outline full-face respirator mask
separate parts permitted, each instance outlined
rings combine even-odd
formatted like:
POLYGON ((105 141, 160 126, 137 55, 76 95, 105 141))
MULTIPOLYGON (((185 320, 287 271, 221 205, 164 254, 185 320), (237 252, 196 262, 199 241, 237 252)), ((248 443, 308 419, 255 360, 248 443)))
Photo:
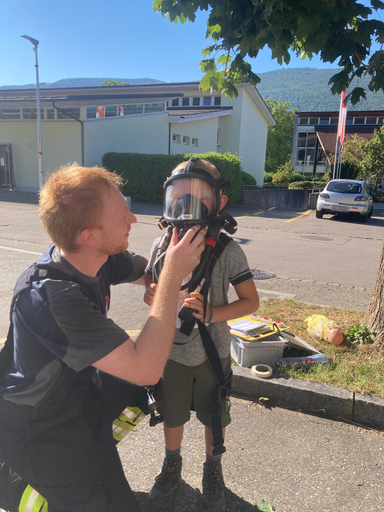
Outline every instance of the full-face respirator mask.
POLYGON ((215 246, 222 229, 231 234, 235 232, 237 223, 226 211, 220 210, 221 200, 221 190, 229 184, 221 176, 217 179, 205 169, 199 168, 200 158, 192 157, 185 166, 176 170, 164 183, 164 193, 163 216, 158 223, 161 229, 168 228, 168 232, 164 236, 160 244, 153 267, 153 279, 157 282, 162 266, 162 260, 168 246, 173 228, 178 228, 179 241, 187 230, 197 224, 207 229, 206 248, 202 255, 200 264, 194 272, 190 281, 182 286, 182 289, 194 290, 199 284, 209 257, 210 250, 215 246))

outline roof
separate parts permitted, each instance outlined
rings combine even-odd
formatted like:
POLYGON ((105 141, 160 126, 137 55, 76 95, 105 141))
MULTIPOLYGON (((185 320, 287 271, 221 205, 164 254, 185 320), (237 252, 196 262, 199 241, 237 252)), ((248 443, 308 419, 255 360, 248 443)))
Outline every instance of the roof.
MULTIPOLYGON (((296 112, 296 116, 301 117, 339 117, 339 111, 314 111, 310 112, 296 112)), ((356 117, 377 116, 384 116, 384 110, 360 111, 347 110, 347 117, 352 116, 356 117)))
POLYGON ((168 115, 172 118, 171 123, 178 122, 180 123, 192 121, 209 118, 220 117, 231 114, 234 107, 230 106, 225 107, 219 106, 202 106, 200 107, 168 107, 167 110, 168 115))

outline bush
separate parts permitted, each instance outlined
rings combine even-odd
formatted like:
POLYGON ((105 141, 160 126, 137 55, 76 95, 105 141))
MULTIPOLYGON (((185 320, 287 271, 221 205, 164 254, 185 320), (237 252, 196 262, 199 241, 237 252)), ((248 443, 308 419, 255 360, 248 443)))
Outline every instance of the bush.
POLYGON ((377 202, 384 202, 384 191, 380 190, 377 190, 372 196, 374 201, 377 202))
POLYGON ((266 172, 264 174, 264 183, 272 183, 272 178, 273 180, 274 173, 266 172))
POLYGON ((244 185, 250 186, 257 185, 256 179, 253 176, 246 172, 245 171, 241 171, 240 174, 242 182, 242 187, 243 189, 244 185))
POLYGON ((308 180, 304 181, 300 181, 292 182, 290 183, 288 188, 291 189, 297 189, 320 188, 324 188, 324 182, 320 181, 315 181, 308 180))
POLYGON ((222 154, 211 152, 203 154, 182 154, 174 155, 108 152, 102 156, 102 165, 109 170, 116 172, 126 180, 122 190, 123 194, 131 196, 133 200, 157 204, 161 204, 163 200, 163 184, 177 165, 193 156, 207 159, 218 168, 224 178, 229 181, 230 187, 223 192, 228 196, 228 204, 235 204, 240 200, 242 188, 241 165, 240 159, 235 155, 228 153, 222 154))

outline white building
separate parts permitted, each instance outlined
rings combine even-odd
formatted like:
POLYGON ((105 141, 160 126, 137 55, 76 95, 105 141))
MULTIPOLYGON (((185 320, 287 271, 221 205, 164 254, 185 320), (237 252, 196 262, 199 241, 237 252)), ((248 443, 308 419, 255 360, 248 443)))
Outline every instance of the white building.
MULTIPOLYGON (((208 151, 223 153, 228 152, 236 154, 241 158, 243 169, 254 177, 259 185, 263 184, 265 156, 268 127, 276 123, 256 88, 247 84, 238 87, 239 94, 237 98, 228 99, 224 95, 199 91, 199 82, 186 83, 156 84, 134 86, 40 89, 41 102, 43 156, 43 169, 45 177, 67 163, 76 161, 86 166, 100 165, 103 154, 111 151, 156 154, 204 153, 208 151)), ((1 186, 34 192, 38 190, 37 124, 36 94, 35 90, 0 90, 0 164, 1 186)))

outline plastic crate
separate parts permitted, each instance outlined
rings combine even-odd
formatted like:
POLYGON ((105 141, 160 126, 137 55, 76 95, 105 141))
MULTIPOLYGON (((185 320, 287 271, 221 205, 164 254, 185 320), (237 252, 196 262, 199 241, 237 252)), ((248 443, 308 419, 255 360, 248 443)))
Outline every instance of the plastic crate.
POLYGON ((287 340, 283 336, 276 334, 263 339, 263 341, 252 341, 250 342, 231 334, 231 356, 237 364, 243 367, 251 367, 258 364, 265 364, 272 366, 276 364, 278 360, 282 358, 284 349, 287 344, 287 340))

